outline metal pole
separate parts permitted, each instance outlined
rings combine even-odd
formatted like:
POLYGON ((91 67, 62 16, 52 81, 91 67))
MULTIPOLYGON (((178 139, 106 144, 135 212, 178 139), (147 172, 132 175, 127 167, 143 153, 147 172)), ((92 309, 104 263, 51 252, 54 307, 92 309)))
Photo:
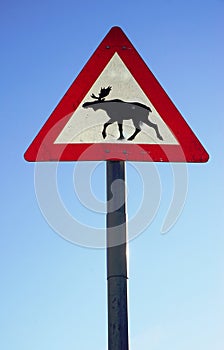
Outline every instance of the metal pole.
POLYGON ((127 300, 127 270, 126 247, 126 218, 125 203, 126 199, 125 192, 125 165, 124 161, 107 161, 107 273, 108 295, 108 350, 128 350, 128 323, 127 300))

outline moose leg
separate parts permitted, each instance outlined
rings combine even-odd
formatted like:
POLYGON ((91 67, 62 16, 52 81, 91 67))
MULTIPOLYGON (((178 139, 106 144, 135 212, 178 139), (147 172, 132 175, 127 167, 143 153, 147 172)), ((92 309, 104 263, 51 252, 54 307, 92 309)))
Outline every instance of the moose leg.
POLYGON ((141 130, 140 125, 140 123, 136 124, 135 122, 135 127, 136 129, 134 133, 127 139, 130 141, 132 141, 141 130))
POLYGON ((123 131, 123 127, 122 123, 118 123, 119 131, 120 135, 121 136, 117 139, 120 140, 124 139, 123 131))
POLYGON ((110 124, 111 126, 111 122, 106 122, 104 125, 104 127, 102 133, 103 138, 105 139, 107 135, 106 133, 106 129, 110 124))
POLYGON ((163 140, 163 138, 160 133, 158 128, 157 124, 153 123, 148 120, 147 122, 145 121, 143 122, 147 123, 145 124, 153 128, 155 131, 158 139, 163 140))

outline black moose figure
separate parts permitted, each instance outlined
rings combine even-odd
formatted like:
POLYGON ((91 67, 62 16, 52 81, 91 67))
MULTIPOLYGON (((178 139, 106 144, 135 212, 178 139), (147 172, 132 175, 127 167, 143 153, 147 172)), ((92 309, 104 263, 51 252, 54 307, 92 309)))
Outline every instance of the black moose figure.
POLYGON ((106 130, 108 126, 116 122, 118 123, 118 126, 120 135, 118 141, 124 139, 123 130, 123 120, 132 120, 135 127, 135 132, 127 140, 132 141, 141 130, 141 124, 144 123, 155 130, 158 139, 163 140, 158 128, 157 124, 151 122, 148 118, 149 114, 152 110, 147 106, 141 103, 137 102, 127 102, 117 99, 109 100, 105 101, 105 97, 108 96, 112 88, 110 85, 106 88, 101 88, 100 92, 98 97, 93 94, 90 96, 97 101, 85 102, 82 107, 85 108, 91 108, 95 111, 100 110, 104 110, 109 118, 109 121, 104 124, 102 134, 103 138, 106 138, 107 135, 106 130))

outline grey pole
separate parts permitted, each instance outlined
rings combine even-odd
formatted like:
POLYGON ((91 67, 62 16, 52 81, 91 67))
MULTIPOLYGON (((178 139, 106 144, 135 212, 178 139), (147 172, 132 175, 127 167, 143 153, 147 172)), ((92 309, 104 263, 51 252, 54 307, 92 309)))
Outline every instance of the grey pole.
POLYGON ((125 161, 107 161, 107 274, 108 296, 108 350, 128 350, 128 322, 127 299, 127 270, 126 247, 126 217, 125 204, 126 200, 125 189, 125 161))

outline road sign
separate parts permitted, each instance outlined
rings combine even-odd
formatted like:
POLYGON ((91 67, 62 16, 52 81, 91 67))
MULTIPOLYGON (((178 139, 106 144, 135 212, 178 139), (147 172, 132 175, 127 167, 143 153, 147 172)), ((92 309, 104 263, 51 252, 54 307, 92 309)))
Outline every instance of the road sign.
POLYGON ((93 160, 116 160, 174 162, 207 162, 208 154, 175 106, 124 33, 119 27, 113 27, 103 40, 53 112, 27 150, 24 156, 27 161, 62 161, 93 160))

